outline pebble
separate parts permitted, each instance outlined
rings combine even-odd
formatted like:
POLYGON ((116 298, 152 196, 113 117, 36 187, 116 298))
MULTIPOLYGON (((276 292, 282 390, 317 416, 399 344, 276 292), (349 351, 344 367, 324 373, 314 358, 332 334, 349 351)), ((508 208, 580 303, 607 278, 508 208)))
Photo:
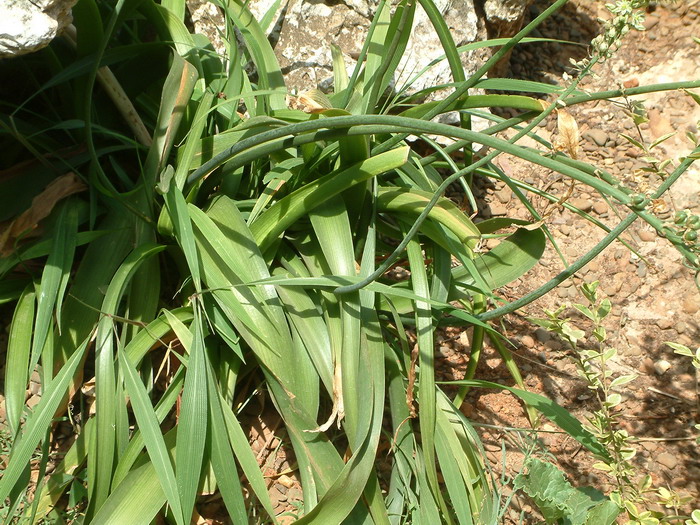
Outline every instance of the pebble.
POLYGON ((604 147, 609 138, 608 133, 603 130, 599 128, 593 128, 583 133, 583 138, 590 142, 594 142, 597 146, 604 147))
POLYGON ((656 456, 656 461, 670 470, 674 469, 678 463, 678 459, 673 455, 666 452, 662 452, 656 456))
POLYGON ((682 308, 683 312, 689 314, 693 314, 697 313, 700 308, 700 292, 694 291, 684 296, 682 304, 682 308))
POLYGON ((496 192, 496 196, 499 201, 504 204, 509 203, 512 198, 513 194, 511 189, 507 187, 504 188, 496 192))
POLYGON ((663 359, 654 362, 653 367, 656 374, 660 376, 664 374, 671 368, 671 364, 667 361, 663 359))
POLYGON ((599 215, 607 214, 609 208, 608 207, 607 203, 603 201, 598 201, 594 203, 592 207, 593 211, 599 215))
POLYGON ((535 336, 540 343, 543 343, 551 339, 551 335, 548 331, 543 328, 537 328, 535 332, 535 336))
POLYGON ((628 348, 624 353, 625 355, 630 356, 639 356, 642 354, 642 350, 640 346, 638 345, 634 345, 630 340, 630 345, 628 348))
POLYGON ((497 202, 493 202, 489 205, 491 213, 494 216, 503 216, 507 215, 508 210, 507 210, 506 206, 501 203, 497 202))
POLYGON ((301 488, 295 486, 291 488, 290 488, 287 493, 287 497, 288 501, 301 501, 303 498, 303 493, 301 489, 301 488))
POLYGON ((627 80, 623 82, 623 86, 627 89, 634 88, 639 86, 639 82, 638 78, 633 78, 627 80))
POLYGON ((269 491, 269 495, 272 506, 276 507, 288 499, 286 495, 281 493, 278 489, 277 486, 273 486, 269 491))
POLYGON ((645 20, 643 24, 645 28, 647 31, 656 26, 659 22, 659 17, 655 16, 651 15, 653 16, 648 16, 645 20))
POLYGON ((639 233, 639 235, 640 239, 645 242, 650 242, 655 240, 657 235, 653 232, 648 230, 644 230, 639 233))
POLYGON ((296 483, 293 479, 288 476, 283 474, 278 479, 278 483, 279 483, 287 489, 291 488, 296 483))
POLYGON ((571 205, 579 209, 584 212, 589 212, 593 207, 593 203, 591 200, 582 198, 574 198, 569 201, 571 205))
POLYGON ((533 337, 529 335, 523 335, 520 340, 521 344, 527 348, 532 348, 536 345, 535 341, 533 337))
POLYGON ((26 402, 26 404, 27 408, 32 409, 37 405, 38 405, 41 400, 41 397, 37 395, 32 395, 26 402))

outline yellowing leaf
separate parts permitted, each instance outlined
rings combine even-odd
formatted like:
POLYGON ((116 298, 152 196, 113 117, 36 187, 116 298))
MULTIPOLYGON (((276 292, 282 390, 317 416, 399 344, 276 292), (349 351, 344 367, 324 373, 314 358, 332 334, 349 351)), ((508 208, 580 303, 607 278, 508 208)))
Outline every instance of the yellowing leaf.
POLYGON ((290 97, 290 101, 289 105, 291 109, 297 109, 309 113, 316 114, 333 108, 332 104, 326 95, 318 89, 312 89, 302 93, 295 97, 290 97))
POLYGON ((574 118, 569 113, 562 109, 557 110, 559 140, 558 138, 559 147, 567 152, 572 159, 577 159, 578 157, 580 136, 578 126, 574 118))

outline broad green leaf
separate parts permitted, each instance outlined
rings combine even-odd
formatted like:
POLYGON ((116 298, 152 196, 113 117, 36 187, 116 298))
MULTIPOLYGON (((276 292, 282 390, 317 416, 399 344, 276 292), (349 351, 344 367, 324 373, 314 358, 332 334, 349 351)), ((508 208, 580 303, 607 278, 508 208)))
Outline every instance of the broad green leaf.
POLYGON ((402 147, 371 158, 339 173, 331 173, 308 184, 277 202, 265 212, 252 224, 250 229, 260 248, 263 253, 278 236, 297 220, 323 202, 358 183, 399 167, 406 162, 409 151, 407 147, 402 147))
MULTIPOLYGON (((132 525, 150 525, 158 512, 167 501, 162 485, 163 481, 158 470, 151 461, 145 461, 131 471, 111 494, 94 518, 92 522, 108 525, 121 525, 128 523, 132 525)), ((175 447, 175 432, 172 431, 160 439, 164 441, 165 452, 173 451, 175 447)))
POLYGON ((185 256, 195 289, 199 293, 201 293, 201 279, 198 256, 192 226, 185 199, 180 189, 173 183, 165 195, 165 200, 168 211, 173 223, 175 236, 182 249, 185 256))
MULTIPOLYGON (((206 381, 208 389, 208 406, 209 414, 208 421, 210 438, 212 444, 210 461, 216 477, 218 487, 230 516, 236 522, 247 522, 247 516, 237 469, 229 440, 220 396, 216 388, 215 378, 209 362, 205 364, 207 374, 206 381)), ((257 475, 248 477, 257 495, 261 492, 259 482, 263 479, 256 463, 255 470, 257 475)), ((267 498, 260 498, 265 509, 274 521, 274 513, 267 498)), ((252 452, 246 441, 246 447, 252 456, 252 452)), ((261 487, 265 488, 264 482, 261 487)))
POLYGON ((32 283, 24 289, 15 308, 10 329, 5 366, 5 394, 6 419, 13 436, 18 438, 19 432, 19 425, 24 405, 25 396, 30 374, 29 366, 36 297, 32 283))
MULTIPOLYGON (((441 198, 437 205, 433 207, 428 217, 433 220, 443 225, 455 234, 460 242, 471 248, 475 247, 480 237, 480 233, 478 229, 466 215, 451 201, 445 198, 441 198)), ((405 213, 417 217, 424 208, 432 196, 430 193, 415 189, 391 188, 380 188, 377 200, 378 211, 384 211, 392 213, 405 213)))
POLYGON ((195 305, 195 314, 191 328, 193 335, 182 398, 176 444, 178 450, 188 452, 177 456, 176 466, 177 484, 182 506, 183 517, 187 518, 192 515, 201 474, 207 430, 207 417, 208 409, 206 368, 207 362, 204 346, 204 338, 200 313, 195 305))
POLYGON ((66 393, 70 382, 81 361, 90 341, 89 337, 84 341, 45 389, 40 401, 27 421, 21 438, 15 441, 11 451, 7 466, 0 481, 0 501, 4 501, 21 475, 40 441, 45 435, 60 404, 66 393))
POLYGON ((232 0, 218 0, 215 2, 224 6, 227 13, 240 32, 247 45, 247 49, 255 63, 261 89, 272 89, 275 93, 264 98, 266 108, 256 109, 253 105, 249 109, 252 114, 265 114, 264 109, 273 110, 287 108, 285 99, 286 89, 283 76, 273 50, 263 30, 245 5, 232 0))
POLYGON ((30 364, 32 370, 39 360, 41 351, 44 346, 49 329, 49 325, 53 321, 54 309, 59 320, 62 307, 62 295, 65 291, 72 266, 75 246, 75 236, 77 229, 77 210, 68 203, 61 208, 56 225, 50 253, 42 274, 37 301, 37 314, 32 345, 32 358, 30 364))
MULTIPOLYGON (((160 429, 159 423, 144 386, 135 368, 124 351, 118 352, 119 362, 124 374, 126 389, 130 398, 133 411, 151 461, 153 471, 156 475, 162 491, 173 510, 178 525, 185 525, 188 520, 184 517, 177 486, 175 474, 166 443, 160 429)), ((124 504, 117 495, 122 487, 126 492, 132 487, 126 487, 129 474, 109 498, 121 505, 124 504)), ((108 517, 112 511, 105 502, 106 509, 100 509, 100 513, 106 513, 108 517)), ((149 487, 148 491, 153 491, 153 487, 149 487)))
POLYGON ((95 345, 95 366, 96 442, 97 455, 89 465, 89 487, 91 491, 91 503, 97 511, 109 493, 113 471, 116 434, 116 397, 116 381, 114 365, 114 316, 118 314, 118 307, 128 284, 142 263, 165 248, 164 246, 149 244, 142 244, 131 252, 120 266, 110 284, 102 304, 102 317, 98 323, 95 345))

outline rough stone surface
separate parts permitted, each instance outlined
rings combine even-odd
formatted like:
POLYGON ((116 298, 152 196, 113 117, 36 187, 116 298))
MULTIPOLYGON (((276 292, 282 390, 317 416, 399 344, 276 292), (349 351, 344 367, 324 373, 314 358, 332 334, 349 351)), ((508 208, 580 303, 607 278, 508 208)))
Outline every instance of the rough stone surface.
MULTIPOLYGON (((351 0, 330 4, 315 0, 309 1, 296 0, 286 6, 280 6, 268 31, 288 87, 304 90, 316 87, 326 90, 331 86, 333 74, 332 70, 331 45, 337 45, 342 52, 349 74, 352 69, 366 39, 369 26, 377 5, 376 0, 351 0)), ((423 10, 417 8, 408 46, 398 67, 399 75, 394 81, 395 87, 400 88, 433 60, 444 54, 431 24, 423 10)), ((452 33, 453 38, 458 46, 479 40, 485 36, 479 32, 478 18, 472 0, 438 0, 436 4, 452 33)), ((452 81, 449 66, 445 60, 432 68, 412 85, 409 92, 415 92, 423 88, 452 81)), ((256 18, 260 19, 270 6, 269 0, 251 0, 249 7, 256 18)), ((475 70, 481 62, 474 59, 474 53, 464 53, 462 59, 467 74, 475 70)))
POLYGON ((13 56, 33 52, 49 44, 63 28, 72 22, 71 8, 77 0, 3 0, 0 4, 0 57, 13 56))
POLYGON ((489 30, 500 37, 514 34, 521 29, 523 22, 526 9, 532 4, 534 0, 486 0, 484 3, 484 11, 489 30))
MULTIPOLYGON (((490 38, 502 38, 511 36, 515 34, 522 28, 527 8, 535 1, 533 0, 486 0, 484 3, 484 10, 485 20, 490 38)), ((504 76, 507 72, 511 51, 500 61, 495 65, 490 72, 490 76, 495 77, 504 76)))
POLYGON ((669 469, 673 469, 677 466, 678 462, 678 458, 666 452, 662 452, 656 458, 657 462, 661 464, 669 469))

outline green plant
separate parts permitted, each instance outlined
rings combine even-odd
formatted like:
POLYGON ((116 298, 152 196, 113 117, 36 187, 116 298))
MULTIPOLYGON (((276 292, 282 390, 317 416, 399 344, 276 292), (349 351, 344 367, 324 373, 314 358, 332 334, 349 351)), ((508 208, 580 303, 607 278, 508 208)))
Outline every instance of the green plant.
MULTIPOLYGON (((496 344, 500 337, 487 322, 537 298, 589 261, 638 217, 657 225, 643 202, 606 172, 561 153, 549 155, 515 144, 559 106, 623 96, 623 92, 578 93, 575 80, 566 88, 482 78, 489 68, 567 0, 559 0, 507 42, 471 78, 465 78, 454 41, 431 0, 401 1, 392 16, 390 4, 381 1, 355 71, 348 79, 341 55, 336 52, 334 93, 306 95, 320 104, 311 112, 288 108, 283 75, 261 27, 242 2, 215 2, 225 15, 225 57, 219 57, 205 37, 191 34, 185 24, 185 3, 181 0, 100 2, 81 0, 75 8, 75 33, 39 53, 3 65, 34 91, 28 98, 3 86, 0 162, 12 171, 0 183, 1 219, 12 220, 0 247, 0 298, 15 303, 4 388, 14 446, 0 482, 0 496, 25 517, 46 517, 68 489, 74 513, 86 523, 189 523, 203 485, 216 487, 233 522, 276 522, 276 512, 247 434, 241 405, 255 393, 273 405, 292 444, 303 494, 300 523, 495 523, 499 510, 500 486, 488 476, 478 435, 458 408, 465 391, 451 401, 436 382, 433 346, 435 331, 444 323, 475 327, 471 354, 475 364, 485 335, 496 344), (598 246, 554 279, 523 299, 489 310, 497 288, 523 275, 544 253, 546 226, 527 198, 528 184, 506 176, 490 161, 503 151, 593 187, 631 212, 598 246), (455 89, 442 101, 393 105, 384 98, 398 61, 384 59, 402 54, 418 6, 429 14, 453 72, 455 89), (443 193, 450 184, 474 176, 503 179, 534 214, 532 223, 508 219, 475 223, 443 193), (30 505, 14 506, 29 487, 25 477, 32 454, 41 443, 45 468, 52 424, 72 403, 79 408, 80 428, 71 447, 39 487, 30 505), (522 115, 508 120, 490 116, 494 124, 482 133, 469 130, 467 117, 486 107, 522 108, 522 115), (404 143, 406 136, 448 135, 454 144, 422 156, 404 143), (555 91, 552 104, 515 95, 470 95, 469 90, 483 85, 494 89, 555 91), (40 363, 43 396, 31 415, 23 404, 27 381, 40 363), (406 258, 411 278, 396 283, 384 274, 401 257, 406 258), (503 233, 503 243, 484 255, 474 250, 483 234, 503 233), (464 115, 462 128, 432 122, 431 118, 455 109, 464 115), (388 475, 376 464, 379 443, 389 443, 388 475), (94 416, 80 387, 94 376, 94 416), (463 165, 446 159, 459 148, 468 151, 463 165), (492 151, 479 158, 471 157, 473 143, 492 151), (497 131, 517 129, 513 140, 497 138, 497 131), (249 60, 255 64, 255 75, 245 72, 249 60)), ((507 348, 500 349, 519 388, 507 387, 595 453, 606 455, 600 440, 552 400, 527 392, 507 348)), ((700 81, 627 89, 626 95, 699 86, 700 81)), ((694 160, 688 156, 653 193, 660 197, 694 160)), ((504 388, 468 377, 461 387, 504 388)), ((677 245, 695 265, 698 259, 680 241, 677 245)), ((581 69, 586 74, 601 56, 593 56, 581 69)))
POLYGON ((590 487, 580 488, 574 488, 565 478, 562 472, 553 465, 532 457, 526 464, 528 472, 518 474, 514 481, 514 488, 523 491, 533 499, 544 516, 546 523, 565 523, 573 525, 609 525, 613 523, 620 512, 620 508, 598 491, 590 487))
MULTIPOLYGON (((655 503, 674 510, 674 515, 678 515, 679 509, 693 500, 689 497, 681 495, 664 487, 653 490, 651 475, 641 475, 632 461, 636 453, 634 438, 625 430, 619 428, 619 420, 622 414, 618 408, 623 398, 616 390, 637 379, 637 374, 614 375, 608 364, 618 355, 616 349, 606 346, 605 342, 607 338, 604 321, 611 311, 611 302, 607 299, 599 299, 597 292, 598 282, 581 284, 581 290, 589 305, 577 304, 570 305, 591 323, 590 334, 592 342, 584 331, 571 318, 564 315, 569 308, 566 304, 553 311, 545 310, 546 318, 530 320, 558 335, 569 345, 580 376, 598 399, 599 409, 593 412, 588 421, 590 430, 604 447, 607 453, 594 467, 608 474, 614 481, 615 490, 610 494, 611 501, 627 513, 629 525, 657 525, 661 523, 671 523, 671 518, 660 512, 645 510, 650 504, 655 503)), ((665 343, 683 355, 695 356, 688 348, 674 343, 665 343)))

